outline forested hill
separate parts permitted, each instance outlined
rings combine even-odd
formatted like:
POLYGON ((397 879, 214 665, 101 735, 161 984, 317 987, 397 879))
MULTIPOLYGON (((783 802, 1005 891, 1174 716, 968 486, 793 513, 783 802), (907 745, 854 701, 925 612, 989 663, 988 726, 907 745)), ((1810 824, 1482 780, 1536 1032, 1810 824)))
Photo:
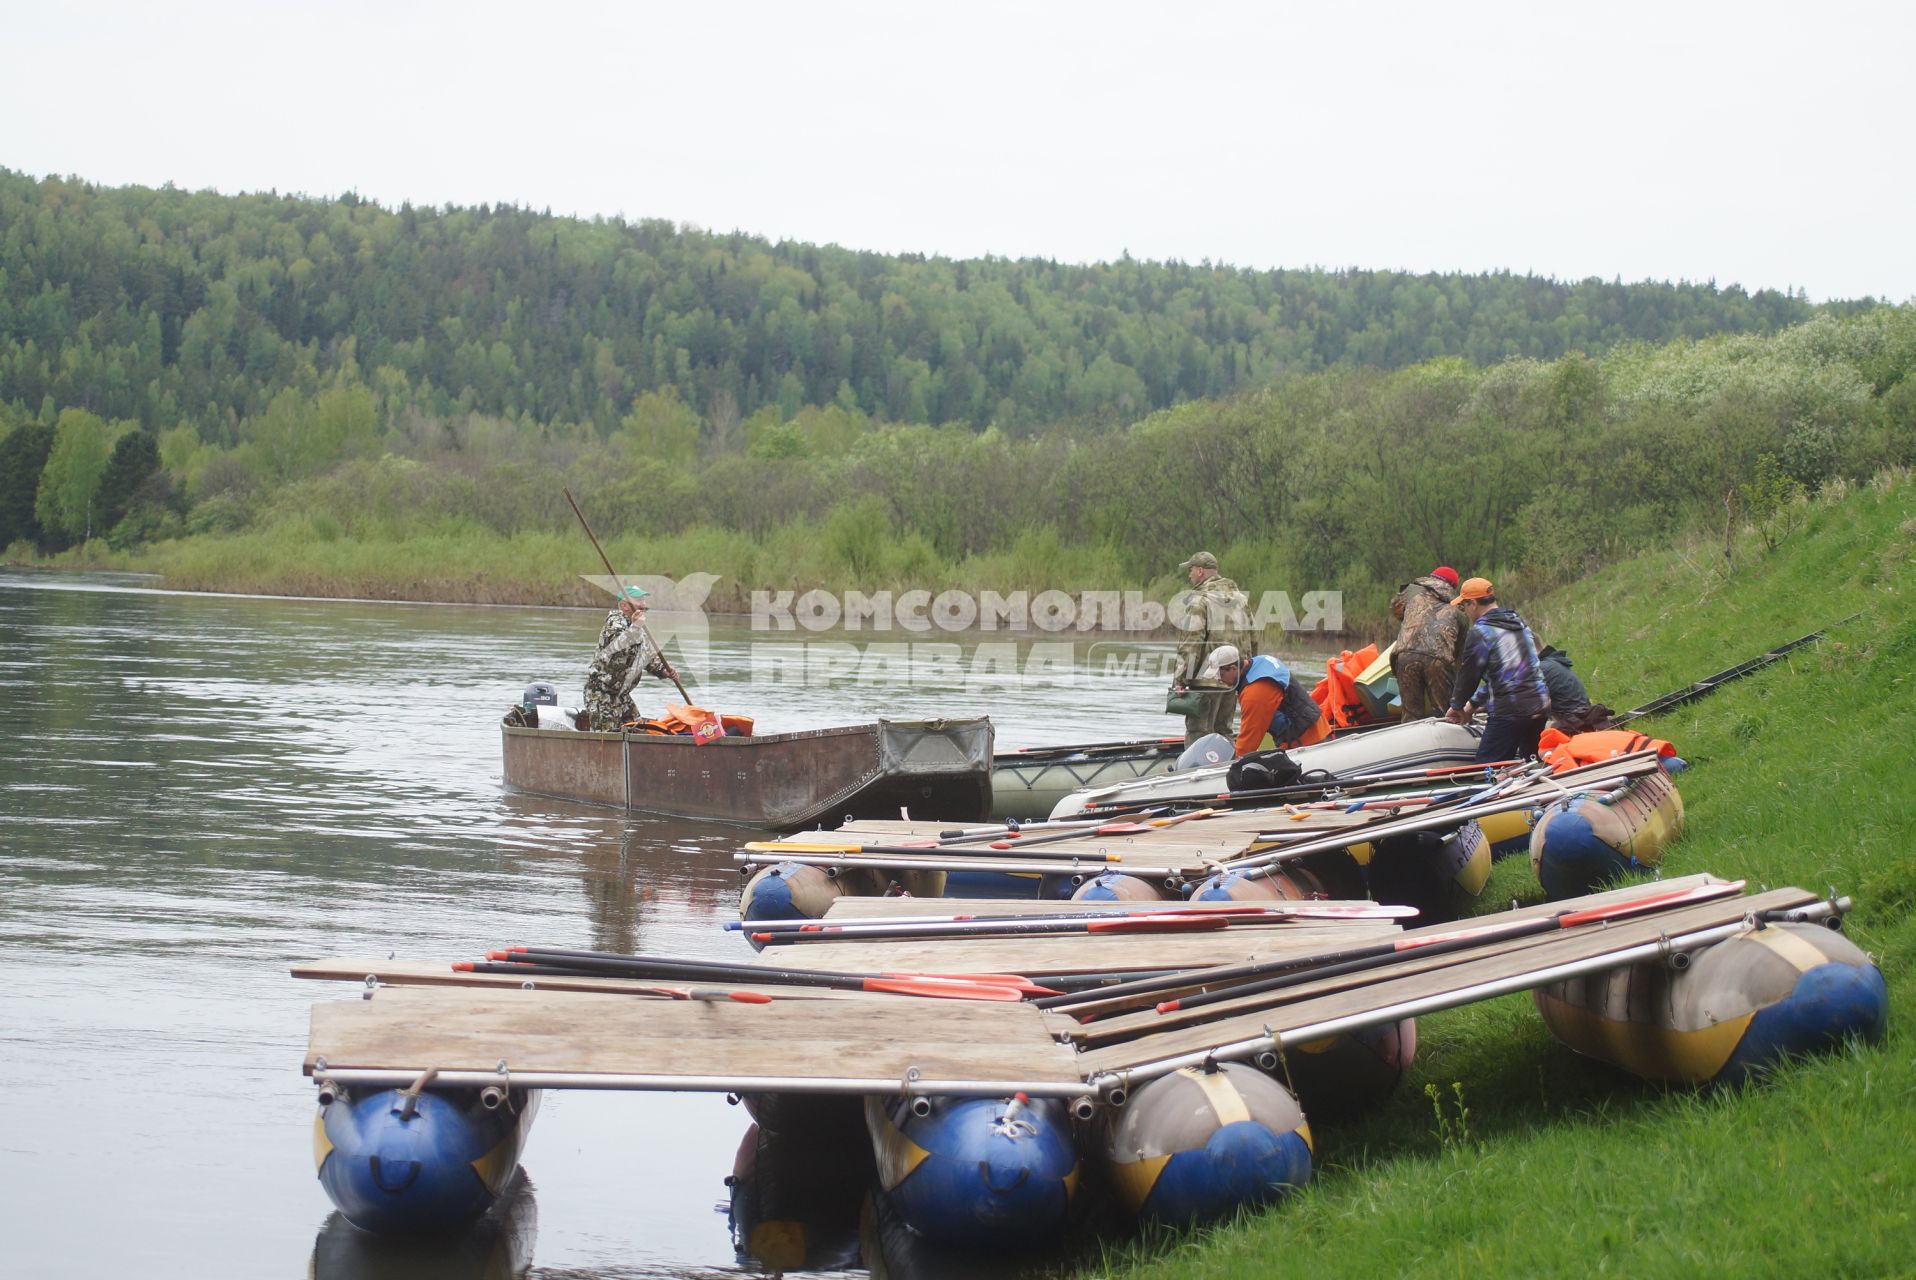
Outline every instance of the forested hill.
POLYGON ((1483 363, 1724 332, 1779 330, 1820 310, 1798 294, 1692 284, 1565 282, 1511 274, 1421 275, 1379 271, 1269 270, 1130 260, 1075 267, 1049 261, 892 256, 683 228, 664 221, 578 220, 508 206, 389 210, 349 195, 333 200, 97 186, 0 170, 0 406, 19 419, 73 406, 158 431, 191 424, 208 443, 232 443, 238 422, 262 413, 280 391, 362 381, 390 412, 407 406, 441 416, 466 409, 544 425, 617 426, 643 392, 671 390, 701 416, 706 452, 736 449, 751 415, 835 404, 883 420, 1030 429, 1058 422, 1126 422, 1176 402, 1335 366, 1398 367, 1445 355, 1483 363))

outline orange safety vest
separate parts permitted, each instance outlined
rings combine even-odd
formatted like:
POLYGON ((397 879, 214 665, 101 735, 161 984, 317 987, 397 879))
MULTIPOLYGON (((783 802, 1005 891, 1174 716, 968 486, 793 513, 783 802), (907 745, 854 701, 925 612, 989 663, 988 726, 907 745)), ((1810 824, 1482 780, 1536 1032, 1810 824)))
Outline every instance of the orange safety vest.
POLYGON ((1676 749, 1671 743, 1627 730, 1606 730, 1589 732, 1571 736, 1553 727, 1545 729, 1539 740, 1538 757, 1550 765, 1553 773, 1560 773, 1619 756, 1652 749, 1661 757, 1676 756, 1676 749))
POLYGON ((752 717, 727 714, 723 715, 701 708, 667 703, 663 713, 656 719, 636 721, 634 726, 649 734, 667 735, 694 734, 704 725, 718 724, 724 732, 720 736, 751 736, 756 725, 752 717))
POLYGON ((1362 723, 1370 718, 1356 684, 1356 677, 1377 661, 1379 651, 1375 643, 1357 651, 1343 651, 1338 658, 1327 663, 1327 675, 1312 689, 1312 696, 1325 711, 1318 724, 1323 727, 1323 736, 1327 736, 1330 729, 1362 723))

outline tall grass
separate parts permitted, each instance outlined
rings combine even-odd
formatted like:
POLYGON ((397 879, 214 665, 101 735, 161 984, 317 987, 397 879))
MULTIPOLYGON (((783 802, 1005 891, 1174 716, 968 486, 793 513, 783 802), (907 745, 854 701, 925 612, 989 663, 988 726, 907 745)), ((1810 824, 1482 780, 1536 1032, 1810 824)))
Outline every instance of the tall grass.
MULTIPOLYGON (((1654 1086, 1570 1053, 1545 1033, 1526 996, 1496 1000, 1420 1020, 1420 1057, 1390 1102, 1357 1122, 1316 1127, 1320 1172, 1310 1189, 1277 1208, 1186 1237, 1156 1237, 1116 1251, 1093 1271, 1124 1277, 1392 1276, 1905 1276, 1916 1270, 1916 1066, 1911 954, 1916 953, 1916 790, 1908 782, 1916 729, 1916 482, 1891 473, 1860 491, 1830 493, 1812 503, 1800 528, 1765 555, 1757 538, 1741 538, 1727 567, 1719 538, 1636 557, 1539 601, 1512 601, 1577 656, 1595 696, 1622 707, 1811 631, 1835 624, 1826 640, 1645 727, 1672 740, 1695 767, 1681 778, 1689 829, 1665 857, 1670 875, 1700 871, 1854 895, 1848 933, 1879 960, 1891 988, 1891 1033, 1886 1042, 1788 1066, 1745 1088, 1691 1091, 1654 1086), (1429 1085, 1445 1100, 1461 1089, 1468 1124, 1434 1115, 1429 1085)), ((1541 897, 1525 859, 1502 862, 1483 898, 1487 908, 1541 897)))

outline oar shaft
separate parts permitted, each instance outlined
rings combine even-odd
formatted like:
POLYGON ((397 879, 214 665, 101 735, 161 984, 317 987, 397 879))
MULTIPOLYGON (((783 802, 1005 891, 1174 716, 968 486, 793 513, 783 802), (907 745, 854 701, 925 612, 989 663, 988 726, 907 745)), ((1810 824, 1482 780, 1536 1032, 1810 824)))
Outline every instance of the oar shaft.
POLYGON ((905 939, 948 939, 1042 935, 1061 936, 1083 933, 1202 932, 1219 930, 1247 922, 1242 918, 1219 913, 1155 914, 1126 916, 1095 916, 1079 920, 1049 920, 1033 922, 957 922, 945 925, 875 925, 867 927, 829 927, 808 931, 757 932, 751 935, 754 942, 777 945, 786 944, 879 941, 905 939))
MULTIPOLYGON (((568 488, 562 488, 563 493, 607 571, 618 587, 620 601, 626 600, 626 588, 624 582, 613 566, 579 506, 570 493, 568 488)), ((683 685, 668 664, 666 668, 675 687, 686 703, 690 704, 691 700, 683 685)), ((663 654, 643 623, 637 623, 636 628, 645 641, 651 644, 655 652, 663 659, 663 654)))
POLYGON ((1198 1008, 1245 996, 1265 993, 1362 970, 1435 955, 1444 955, 1525 936, 1576 928, 1586 924, 1643 915, 1725 897, 1741 891, 1742 881, 1653 894, 1641 899, 1462 929, 1447 934, 1408 938, 1321 957, 1303 967, 1262 979, 1203 991, 1157 1005, 1160 1013, 1198 1008))
POLYGON ((841 985, 888 981, 907 981, 956 987, 990 984, 1028 990, 1032 985, 1017 975, 867 973, 808 969, 796 970, 757 965, 741 965, 663 957, 548 948, 525 947, 493 954, 497 957, 511 957, 509 963, 560 966, 586 966, 599 971, 627 970, 662 976, 702 976, 718 981, 794 985, 841 985))

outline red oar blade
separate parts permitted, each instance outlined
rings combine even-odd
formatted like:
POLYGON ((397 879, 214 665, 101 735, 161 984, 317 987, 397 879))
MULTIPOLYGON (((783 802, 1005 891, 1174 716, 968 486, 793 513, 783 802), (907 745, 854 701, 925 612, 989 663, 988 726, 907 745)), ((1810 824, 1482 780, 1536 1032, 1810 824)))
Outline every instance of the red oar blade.
POLYGON ((1740 880, 1721 884, 1705 884, 1567 913, 1556 918, 1561 927, 1568 928, 1648 911, 1654 911, 1695 902, 1707 901, 1741 894, 1747 882, 1740 880))
POLYGON ((761 992, 739 991, 714 988, 690 988, 685 995, 687 999, 709 1001, 728 1001, 749 1004, 770 1004, 774 997, 761 992))
POLYGON ((1054 989, 1040 985, 1023 976, 1003 974, 934 974, 888 973, 879 976, 898 979, 998 986, 1025 994, 1036 995, 1060 994, 1054 989))

